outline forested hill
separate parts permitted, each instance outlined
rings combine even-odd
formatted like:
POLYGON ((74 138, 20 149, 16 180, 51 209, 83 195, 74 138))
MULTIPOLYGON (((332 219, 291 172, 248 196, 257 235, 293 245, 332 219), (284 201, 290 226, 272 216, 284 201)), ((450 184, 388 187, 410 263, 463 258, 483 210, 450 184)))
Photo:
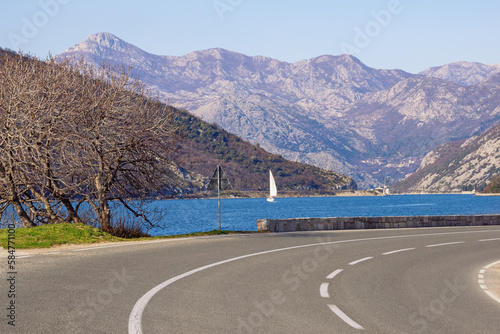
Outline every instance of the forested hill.
POLYGON ((183 110, 177 109, 177 121, 180 128, 180 167, 206 177, 205 182, 211 177, 217 165, 222 166, 235 190, 267 190, 269 186, 269 169, 273 172, 277 182, 278 190, 302 190, 306 192, 315 191, 327 191, 343 189, 356 189, 356 184, 350 177, 331 171, 327 171, 310 165, 289 161, 278 155, 269 153, 264 150, 245 141, 213 124, 209 124, 183 110))
POLYGON ((486 187, 484 190, 484 193, 500 193, 500 175, 497 175, 486 187))

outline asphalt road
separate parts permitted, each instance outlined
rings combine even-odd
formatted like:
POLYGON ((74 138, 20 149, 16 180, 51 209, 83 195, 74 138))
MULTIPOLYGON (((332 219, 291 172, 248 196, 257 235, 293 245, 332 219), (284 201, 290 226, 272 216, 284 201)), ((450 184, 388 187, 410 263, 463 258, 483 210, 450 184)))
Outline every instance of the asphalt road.
POLYGON ((118 333, 147 333, 278 333, 500 333, 500 303, 485 293, 484 287, 497 285, 498 276, 481 269, 500 259, 500 227, 464 227, 459 228, 436 228, 310 232, 306 233, 262 234, 172 240, 150 243, 131 243, 88 248, 64 249, 27 255, 17 251, 15 281, 9 281, 6 250, 2 250, 0 270, 5 278, 0 286, 0 305, 5 315, 1 317, 0 333, 118 333), (16 326, 8 325, 11 303, 14 299, 16 326), (8 296, 13 287, 16 297, 8 296))

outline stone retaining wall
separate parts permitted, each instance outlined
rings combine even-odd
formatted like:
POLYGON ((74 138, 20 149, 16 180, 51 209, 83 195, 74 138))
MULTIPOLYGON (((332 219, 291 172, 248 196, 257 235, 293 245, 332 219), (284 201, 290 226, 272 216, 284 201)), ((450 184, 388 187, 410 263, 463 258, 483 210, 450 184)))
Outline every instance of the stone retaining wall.
POLYGON ((279 232, 302 231, 327 230, 360 229, 406 228, 424 227, 467 226, 500 225, 500 215, 479 215, 465 216, 458 215, 454 216, 404 216, 382 217, 343 217, 321 218, 303 218, 281 219, 261 219, 257 220, 257 231, 263 231, 279 232))

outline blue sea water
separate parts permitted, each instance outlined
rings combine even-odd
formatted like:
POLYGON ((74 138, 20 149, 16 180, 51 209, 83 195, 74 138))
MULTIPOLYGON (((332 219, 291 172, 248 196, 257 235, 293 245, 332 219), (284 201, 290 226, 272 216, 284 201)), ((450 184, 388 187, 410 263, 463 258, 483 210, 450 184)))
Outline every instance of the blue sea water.
MULTIPOLYGON (((433 195, 402 195, 378 196, 277 198, 271 203, 267 202, 265 198, 241 199, 221 199, 221 228, 227 230, 256 231, 256 219, 277 219, 307 217, 345 217, 368 216, 409 216, 432 215, 459 215, 500 214, 500 196, 477 196, 466 194, 435 194, 433 195)), ((150 235, 170 235, 213 230, 219 228, 217 199, 200 199, 198 200, 168 200, 155 202, 156 205, 167 212, 165 219, 166 228, 158 229, 149 230, 150 235)))

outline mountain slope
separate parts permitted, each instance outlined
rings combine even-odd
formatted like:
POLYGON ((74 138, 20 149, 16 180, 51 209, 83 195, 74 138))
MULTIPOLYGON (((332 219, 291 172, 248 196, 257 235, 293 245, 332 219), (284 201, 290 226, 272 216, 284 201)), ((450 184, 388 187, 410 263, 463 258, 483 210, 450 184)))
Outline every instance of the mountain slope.
POLYGON ((395 151, 404 156, 419 156, 424 155, 437 146, 445 142, 466 138, 484 131, 500 119, 500 87, 496 86, 487 87, 483 86, 464 87, 441 79, 429 77, 420 77, 403 80, 390 89, 376 93, 355 104, 347 111, 352 126, 360 125, 375 130, 374 134, 379 140, 380 144, 385 146, 385 151, 377 154, 383 156, 395 151))
POLYGON ((500 72, 500 65, 488 65, 472 62, 457 62, 441 66, 433 67, 423 71, 420 74, 434 77, 442 79, 462 85, 476 85, 486 80, 496 73, 500 72))
POLYGON ((494 177, 500 173, 500 123, 481 135, 468 139, 445 144, 439 147, 426 155, 417 171, 412 175, 395 185, 393 189, 401 191, 452 191, 471 190, 475 188, 479 190, 483 189, 494 177))
POLYGON ((235 190, 267 191, 269 187, 269 170, 274 172, 279 191, 301 192, 305 194, 310 194, 334 191, 344 189, 356 189, 357 185, 351 178, 335 172, 323 170, 317 167, 287 160, 279 155, 271 154, 262 149, 247 142, 215 125, 207 123, 183 110, 176 109, 176 120, 182 138, 179 143, 179 157, 181 170, 187 170, 186 176, 198 175, 198 182, 193 182, 188 178, 186 184, 198 193, 200 185, 199 179, 206 184, 214 171, 217 165, 222 165, 235 190))
POLYGON ((500 175, 495 176, 492 181, 488 184, 484 190, 484 193, 496 193, 496 194, 500 193, 500 175))
POLYGON ((481 133, 499 119, 500 78, 478 65, 453 75, 446 75, 435 69, 426 75, 413 75, 400 70, 379 70, 368 67, 352 56, 321 56, 291 64, 262 56, 250 57, 222 49, 212 49, 193 52, 180 57, 151 55, 107 33, 100 33, 69 49, 60 56, 84 57, 89 61, 106 61, 133 66, 136 74, 164 101, 188 110, 209 123, 216 123, 228 131, 271 152, 290 159, 351 175, 363 189, 384 183, 387 179, 398 180, 417 169, 422 158, 435 147, 448 141, 462 139, 481 133), (453 82, 477 72, 479 84, 467 86, 453 82))

